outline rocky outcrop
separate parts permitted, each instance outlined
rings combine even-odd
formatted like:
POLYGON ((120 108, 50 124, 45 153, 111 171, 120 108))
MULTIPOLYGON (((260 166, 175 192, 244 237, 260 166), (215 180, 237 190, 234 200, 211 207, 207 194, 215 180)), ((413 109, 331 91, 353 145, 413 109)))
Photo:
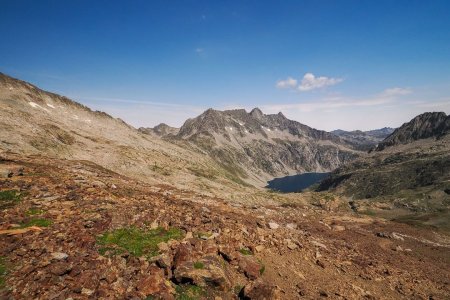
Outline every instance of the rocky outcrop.
POLYGON ((448 116, 443 112, 427 112, 417 116, 397 129, 377 146, 375 150, 380 151, 388 147, 409 143, 420 139, 433 138, 438 138, 450 132, 450 116, 448 116))
POLYGON ((442 113, 426 113, 416 117, 396 130, 377 147, 377 151, 371 152, 369 156, 354 161, 335 170, 331 176, 320 183, 317 191, 333 190, 349 196, 356 200, 399 195, 398 204, 416 210, 433 211, 439 209, 447 209, 445 204, 450 198, 445 194, 445 190, 449 188, 450 176, 450 152, 449 117, 442 113), (420 201, 416 201, 418 197, 420 201))

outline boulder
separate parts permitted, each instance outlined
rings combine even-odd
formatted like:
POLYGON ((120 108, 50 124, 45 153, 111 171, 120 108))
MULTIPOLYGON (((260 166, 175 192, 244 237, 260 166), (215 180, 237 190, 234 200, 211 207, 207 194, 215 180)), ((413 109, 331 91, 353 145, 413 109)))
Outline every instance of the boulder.
POLYGON ((246 300, 281 300, 280 289, 276 286, 265 281, 261 279, 259 279, 245 286, 241 293, 242 298, 246 300))
POLYGON ((174 277, 177 282, 182 283, 189 282, 199 286, 205 287, 208 286, 222 290, 230 289, 231 285, 230 281, 224 269, 218 256, 206 256, 196 261, 187 261, 178 266, 174 271, 174 277))
POLYGON ((239 259, 239 270, 245 274, 249 279, 254 280, 258 278, 261 274, 262 265, 261 267, 261 265, 253 256, 241 255, 239 259))

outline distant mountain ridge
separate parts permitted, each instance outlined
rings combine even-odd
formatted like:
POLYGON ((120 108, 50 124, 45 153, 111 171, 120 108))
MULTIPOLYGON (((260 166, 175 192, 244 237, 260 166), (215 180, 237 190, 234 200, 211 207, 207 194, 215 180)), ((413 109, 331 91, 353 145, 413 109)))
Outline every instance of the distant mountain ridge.
POLYGON ((395 129, 388 127, 384 127, 384 128, 366 131, 355 130, 353 131, 346 131, 338 129, 330 132, 338 136, 343 140, 350 144, 356 149, 367 151, 373 148, 380 142, 392 133, 395 129))
MULTIPOLYGON (((251 183, 265 186, 267 180, 275 177, 315 171, 323 172, 332 170, 346 162, 353 160, 363 154, 361 151, 353 149, 351 145, 333 133, 315 129, 295 121, 287 119, 282 113, 265 115, 259 108, 255 108, 248 112, 242 109, 220 111, 210 108, 196 118, 188 119, 178 131, 174 129, 163 135, 164 139, 185 147, 192 147, 203 153, 206 153, 225 168, 251 183)), ((163 132, 160 128, 140 129, 148 133, 163 132)))
POLYGON ((448 116, 443 112, 427 112, 417 116, 397 129, 377 146, 375 150, 380 151, 388 147, 402 144, 406 144, 420 139, 424 139, 432 137, 438 138, 450 132, 450 116, 448 116))

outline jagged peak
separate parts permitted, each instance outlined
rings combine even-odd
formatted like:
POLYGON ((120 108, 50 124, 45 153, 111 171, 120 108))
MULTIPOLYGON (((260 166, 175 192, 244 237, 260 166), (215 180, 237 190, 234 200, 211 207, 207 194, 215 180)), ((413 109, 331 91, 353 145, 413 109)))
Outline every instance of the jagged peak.
POLYGON ((262 111, 257 107, 255 107, 255 108, 251 110, 250 115, 256 118, 259 118, 263 116, 264 115, 262 111))

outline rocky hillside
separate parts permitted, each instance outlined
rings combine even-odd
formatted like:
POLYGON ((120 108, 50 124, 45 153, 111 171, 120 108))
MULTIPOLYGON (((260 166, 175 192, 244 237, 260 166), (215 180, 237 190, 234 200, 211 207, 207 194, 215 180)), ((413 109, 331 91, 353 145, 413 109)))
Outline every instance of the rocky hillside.
POLYGON ((402 144, 406 144, 420 139, 431 138, 438 138, 449 133, 450 131, 450 116, 448 116, 443 112, 428 112, 417 116, 397 129, 377 146, 375 150, 380 151, 388 147, 402 144))
POLYGON ((383 141, 376 151, 372 151, 368 156, 354 161, 335 170, 328 179, 324 180, 319 186, 318 191, 330 190, 348 196, 353 208, 366 203, 373 212, 373 206, 381 203, 384 210, 381 214, 389 214, 388 211, 394 209, 412 211, 426 223, 433 224, 438 227, 446 227, 450 229, 450 173, 450 135, 447 128, 448 117, 443 113, 425 113, 415 118, 398 129, 383 141), (429 213, 425 216, 420 214, 429 213), (370 201, 360 201, 365 199, 370 201))
POLYGON ((450 244, 444 235, 405 225, 362 216, 339 213, 304 204, 302 194, 291 205, 281 205, 263 201, 256 204, 237 205, 216 197, 212 198, 193 191, 181 190, 164 185, 151 185, 122 176, 87 161, 63 160, 32 156, 6 155, 0 157, 0 175, 0 299, 247 299, 252 300, 319 299, 445 299, 450 292, 448 281, 450 274, 448 255, 450 244))
POLYGON ((287 119, 282 113, 265 116, 260 109, 256 108, 249 113, 242 109, 221 111, 209 109, 196 118, 187 120, 177 133, 166 135, 165 139, 180 145, 188 145, 198 151, 209 155, 230 172, 252 184, 265 185, 267 180, 275 177, 313 171, 330 171, 345 163, 358 157, 361 153, 332 133, 314 129, 298 122, 287 119))
POLYGON ((93 111, 86 107, 65 97, 42 90, 26 82, 12 78, 0 73, 0 151, 8 151, 27 155, 35 154, 67 159, 74 159, 91 161, 111 170, 148 182, 160 182, 169 183, 180 187, 193 188, 200 186, 205 193, 217 191, 219 185, 222 189, 228 186, 234 190, 238 188, 234 182, 227 178, 232 176, 206 155, 201 153, 186 149, 141 132, 123 122, 102 112, 93 111), (198 176, 198 174, 208 174, 208 176, 198 176))
POLYGON ((353 131, 335 130, 330 132, 340 137, 344 141, 351 145, 356 149, 366 151, 373 149, 375 147, 395 130, 395 129, 388 127, 367 131, 363 131, 357 130, 353 131))

